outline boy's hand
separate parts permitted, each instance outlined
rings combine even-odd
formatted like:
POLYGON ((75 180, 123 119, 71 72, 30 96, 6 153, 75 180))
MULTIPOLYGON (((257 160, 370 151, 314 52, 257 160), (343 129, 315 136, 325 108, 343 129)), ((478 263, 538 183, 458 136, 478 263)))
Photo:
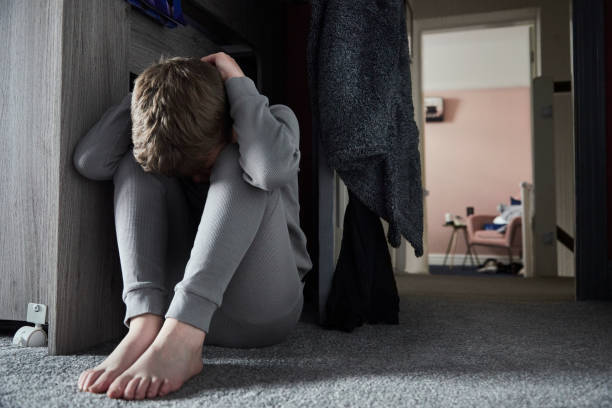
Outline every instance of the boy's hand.
POLYGON ((222 78, 224 81, 230 78, 237 77, 241 77, 245 76, 243 72, 235 60, 229 55, 223 52, 218 52, 201 58, 201 62, 202 61, 210 63, 216 67, 220 73, 222 78))

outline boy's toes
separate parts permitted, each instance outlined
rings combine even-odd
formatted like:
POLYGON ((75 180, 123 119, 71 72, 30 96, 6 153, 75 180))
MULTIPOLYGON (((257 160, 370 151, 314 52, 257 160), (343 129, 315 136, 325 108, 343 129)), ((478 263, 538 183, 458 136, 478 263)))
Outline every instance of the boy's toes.
POLYGON ((161 396, 163 396, 171 392, 171 385, 169 380, 168 379, 164 379, 160 387, 159 394, 161 396))
POLYGON ((122 397, 127 384, 133 377, 126 375, 121 375, 114 380, 110 385, 107 392, 107 396, 111 398, 120 398, 122 397))
POLYGON ((115 370, 107 370, 102 374, 98 378, 87 390, 88 391, 96 393, 101 393, 106 391, 112 382, 119 373, 115 370))
POLYGON ((93 369, 89 369, 84 371, 80 374, 78 381, 78 388, 79 390, 83 390, 83 384, 86 377, 92 370, 93 369))
POLYGON ((153 377, 147 391, 147 398, 152 398, 157 397, 160 386, 162 383, 162 379, 161 379, 157 377, 153 377))
POLYGON ((85 377, 82 384, 82 388, 81 389, 86 391, 90 385, 94 383, 97 378, 104 372, 104 370, 96 369, 92 369, 85 377))
POLYGON ((134 394, 134 398, 138 400, 141 400, 145 398, 147 390, 149 386, 151 381, 151 377, 145 377, 141 379, 139 384, 134 394))
POLYGON ((133 377, 129 382, 125 388, 125 390, 123 394, 125 399, 133 399, 134 397, 135 392, 140 382, 141 378, 139 377, 133 377))

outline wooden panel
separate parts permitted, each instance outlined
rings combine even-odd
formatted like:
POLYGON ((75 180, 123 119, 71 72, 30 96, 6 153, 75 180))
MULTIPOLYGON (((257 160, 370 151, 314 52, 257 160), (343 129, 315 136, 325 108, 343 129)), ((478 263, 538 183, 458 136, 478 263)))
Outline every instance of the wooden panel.
POLYGON ((543 277, 557 276, 556 222, 555 157, 553 117, 553 83, 550 77, 538 77, 533 80, 532 93, 532 136, 533 143, 532 148, 534 160, 533 173, 535 200, 535 217, 533 229, 534 261, 534 276, 543 277))
MULTIPOLYGON (((571 96, 570 92, 556 93, 553 98, 555 150, 556 196, 557 224, 573 238, 575 233, 575 193, 574 170, 574 146, 571 96)), ((557 246, 557 254, 558 276, 569 277, 575 277, 575 263, 574 252, 558 241, 557 246)))
POLYGON ((607 213, 608 217, 607 224, 607 237, 608 243, 607 247, 608 269, 608 276, 612 276, 612 46, 610 46, 612 43, 612 4, 608 2, 604 4, 605 12, 605 38, 604 43, 609 45, 606 48, 605 76, 606 90, 606 136, 607 160, 606 164, 607 182, 607 213))
POLYGON ((15 320, 25 320, 27 302, 50 303, 49 282, 57 261, 57 196, 59 149, 59 108, 61 17, 61 8, 45 0, 32 1, 12 0, 0 0, 0 35, 4 42, 0 50, 0 272, 0 319, 15 320))
POLYGON ((521 182, 521 201, 523 206, 522 223, 521 231, 523 243, 523 251, 524 277, 533 278, 534 276, 534 242, 533 244, 534 232, 533 224, 534 216, 534 188, 533 184, 526 182, 521 182))
POLYGON ((605 86, 605 73, 604 4, 603 0, 573 1, 574 87, 575 133, 576 228, 575 237, 576 275, 577 300, 598 299, 612 299, 612 276, 607 264, 606 195, 606 147, 605 86))
POLYGON ((300 127, 300 149, 301 153, 300 168, 298 175, 300 211, 300 224, 307 237, 307 248, 313 262, 313 269, 307 276, 304 291, 304 297, 305 301, 303 318, 314 317, 317 322, 319 314, 319 284, 317 274, 318 262, 315 256, 318 252, 318 221, 317 217, 318 203, 318 187, 313 159, 314 155, 314 143, 313 139, 311 109, 308 85, 306 57, 307 36, 309 31, 310 9, 310 3, 288 5, 287 18, 288 27, 285 48, 287 75, 284 86, 286 90, 286 103, 294 112, 298 119, 300 127))
MULTIPOLYGON (((326 313, 326 304, 332 284, 333 276, 335 271, 334 258, 334 228, 335 221, 334 210, 335 206, 334 181, 334 171, 328 164, 324 155, 316 154, 316 161, 318 168, 318 233, 317 242, 318 246, 316 254, 313 258, 313 263, 316 263, 318 279, 318 294, 319 298, 318 309, 318 321, 321 322, 325 319, 326 313)), ((318 145, 318 152, 322 151, 322 147, 317 137, 318 145)), ((318 130, 315 129, 315 137, 318 130)))
POLYGON ((215 44, 204 36, 192 26, 182 26, 172 29, 163 26, 135 9, 131 9, 129 14, 131 26, 128 65, 129 71, 138 74, 151 64, 159 61, 160 56, 171 57, 175 56, 192 57, 201 57, 216 51, 215 44))
POLYGON ((68 354, 121 335, 127 329, 122 325, 124 306, 121 297, 122 282, 114 228, 112 182, 90 181, 78 174, 72 163, 74 149, 78 141, 112 104, 118 103, 128 90, 127 45, 129 31, 128 6, 124 1, 91 0, 64 0, 62 36, 63 45, 60 132, 58 140, 59 146, 59 183, 58 256, 56 272, 52 284, 56 293, 55 304, 51 303, 49 354, 68 354))

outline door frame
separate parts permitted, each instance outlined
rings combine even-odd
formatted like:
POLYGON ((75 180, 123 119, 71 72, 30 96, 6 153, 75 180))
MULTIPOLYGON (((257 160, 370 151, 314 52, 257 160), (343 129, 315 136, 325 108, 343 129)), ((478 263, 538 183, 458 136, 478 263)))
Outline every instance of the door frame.
MULTIPOLYGON (((414 117, 421 134, 419 145, 421 156, 422 169, 425 169, 424 144, 424 110, 422 106, 423 91, 422 86, 422 35, 426 32, 446 32, 457 30, 498 27, 529 24, 533 25, 535 34, 535 70, 536 76, 541 76, 541 29, 540 8, 536 7, 497 11, 420 19, 414 19, 413 62, 411 69, 414 113, 414 117)), ((429 263, 428 258, 429 252, 427 244, 427 206, 425 197, 423 210, 424 218, 423 238, 424 248, 424 256, 420 258, 415 257, 411 248, 402 240, 401 252, 397 260, 399 272, 408 273, 429 273, 429 263)), ((425 171, 422 171, 422 184, 426 187, 425 171)), ((535 158, 532 156, 532 166, 535 158)))

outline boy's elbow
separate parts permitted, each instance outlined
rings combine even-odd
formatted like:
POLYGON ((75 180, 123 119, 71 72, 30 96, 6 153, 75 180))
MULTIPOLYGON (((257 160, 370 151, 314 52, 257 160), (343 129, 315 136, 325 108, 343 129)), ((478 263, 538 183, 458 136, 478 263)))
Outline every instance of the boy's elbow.
POLYGON ((250 184, 263 190, 270 191, 282 187, 290 182, 296 177, 299 170, 300 155, 299 144, 299 125, 296 117, 290 108, 284 105, 271 105, 271 111, 277 120, 276 128, 271 133, 269 138, 265 139, 266 143, 245 142, 239 162, 244 171, 244 179, 250 184))
POLYGON ((253 186, 266 191, 272 191, 276 189, 280 188, 288 183, 292 179, 289 177, 282 177, 270 175, 265 176, 255 175, 254 176, 244 171, 243 176, 244 180, 253 186))
POLYGON ((299 170, 300 155, 299 144, 299 128, 296 117, 288 107, 285 112, 289 114, 285 116, 286 121, 279 127, 277 140, 283 141, 282 147, 278 149, 277 153, 267 156, 268 159, 266 165, 260 167, 258 177, 261 183, 266 189, 271 190, 282 187, 290 182, 296 177, 299 170))
POLYGON ((271 191, 284 186, 291 182, 297 175, 299 168, 300 153, 298 149, 288 162, 276 161, 271 161, 265 165, 249 168, 244 173, 244 179, 250 184, 254 186, 267 191, 271 191))

